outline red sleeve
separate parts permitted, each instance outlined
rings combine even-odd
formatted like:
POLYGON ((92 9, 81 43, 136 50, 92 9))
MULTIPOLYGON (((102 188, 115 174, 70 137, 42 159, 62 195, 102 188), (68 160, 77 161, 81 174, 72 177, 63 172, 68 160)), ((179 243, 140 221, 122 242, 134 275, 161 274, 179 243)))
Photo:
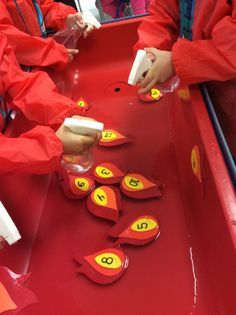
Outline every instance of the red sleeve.
MULTIPOLYGON (((79 115, 81 114, 81 110, 76 104, 66 97, 65 97, 55 92, 56 87, 47 74, 43 72, 29 73, 23 72, 19 67, 10 46, 7 46, 3 54, 3 58, 1 62, 1 70, 3 77, 6 93, 6 100, 12 105, 13 109, 20 110, 28 120, 32 121, 38 124, 42 124, 56 128, 61 124, 66 117, 69 117, 75 114, 79 115)), ((3 44, 2 39, 0 44, 3 44)))
POLYGON ((149 10, 150 16, 146 17, 138 29, 139 40, 136 44, 134 48, 137 49, 141 49, 145 47, 155 47, 162 50, 168 50, 170 51, 173 44, 177 39, 179 34, 179 1, 175 0, 170 0, 160 1, 152 0, 150 3, 149 10))
POLYGON ((0 31, 6 35, 7 35, 9 44, 12 46, 16 55, 18 62, 23 65, 45 66, 54 65, 58 67, 58 68, 62 68, 68 64, 68 54, 66 48, 62 45, 56 43, 54 39, 50 38, 45 39, 35 36, 31 36, 26 33, 21 31, 15 27, 13 22, 8 12, 5 1, 0 0, 0 31))
POLYGON ((37 174, 48 173, 57 169, 60 165, 61 156, 63 152, 63 146, 60 140, 56 136, 52 129, 42 126, 38 126, 28 132, 23 134, 18 138, 8 138, 0 134, 0 174, 13 172, 22 173, 28 173, 37 174))
POLYGON ((61 29, 65 28, 65 20, 68 14, 73 14, 77 12, 74 8, 68 5, 62 4, 64 3, 55 2, 52 0, 41 0, 40 5, 43 14, 46 27, 49 27, 55 29, 61 29))
POLYGON ((173 47, 173 60, 176 72, 182 81, 188 84, 211 80, 215 80, 224 81, 236 77, 236 6, 234 1, 232 12, 232 16, 226 16, 215 25, 212 31, 212 38, 207 40, 196 40, 191 42, 180 38, 177 43, 173 47))

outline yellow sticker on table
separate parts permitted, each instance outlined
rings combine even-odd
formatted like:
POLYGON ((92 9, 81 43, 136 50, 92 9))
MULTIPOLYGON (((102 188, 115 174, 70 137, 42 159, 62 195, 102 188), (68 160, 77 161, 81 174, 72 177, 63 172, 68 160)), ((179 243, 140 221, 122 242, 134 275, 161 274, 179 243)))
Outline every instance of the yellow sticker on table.
POLYGON ((94 200, 98 205, 102 206, 106 206, 108 202, 108 198, 106 193, 103 189, 99 188, 97 188, 94 192, 94 200))
POLYGON ((98 176, 102 177, 103 178, 109 178, 113 177, 113 174, 109 169, 102 166, 97 166, 95 170, 98 176))
POLYGON ((156 228, 157 226, 157 222, 156 222, 152 219, 149 218, 149 219, 142 218, 134 222, 131 226, 131 230, 138 232, 144 232, 152 230, 156 228))
POLYGON ((89 185, 90 185, 87 179, 83 178, 76 178, 75 181, 75 186, 79 189, 83 191, 87 191, 89 189, 89 185))
POLYGON ((160 98, 161 94, 160 90, 159 90, 155 88, 153 88, 152 90, 151 88, 150 94, 153 99, 157 99, 160 98))
POLYGON ((200 182, 201 182, 201 176, 200 155, 199 149, 197 145, 195 145, 192 150, 191 153, 191 164, 194 175, 197 177, 200 182))
POLYGON ((117 269, 121 267, 122 265, 121 259, 116 255, 117 254, 106 252, 108 253, 103 253, 95 257, 95 261, 101 266, 105 268, 113 269, 117 269))
POLYGON ((103 131, 102 134, 102 139, 105 140, 113 140, 117 138, 117 134, 113 132, 109 131, 103 131))
POLYGON ((128 187, 134 190, 140 190, 144 188, 144 186, 141 180, 137 178, 129 176, 126 176, 124 179, 125 183, 127 186, 128 187))

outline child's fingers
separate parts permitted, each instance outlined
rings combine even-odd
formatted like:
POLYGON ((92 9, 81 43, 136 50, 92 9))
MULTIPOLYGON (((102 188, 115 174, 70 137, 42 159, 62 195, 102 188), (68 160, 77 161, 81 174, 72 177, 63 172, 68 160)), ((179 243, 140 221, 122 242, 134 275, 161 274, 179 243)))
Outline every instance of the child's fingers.
POLYGON ((90 136, 82 136, 82 138, 80 140, 82 152, 87 151, 95 144, 96 144, 97 140, 97 134, 95 133, 94 135, 90 136))
POLYGON ((153 62, 156 60, 158 50, 154 48, 144 48, 144 49, 146 52, 149 59, 153 62))
POLYGON ((94 119, 89 117, 77 115, 73 115, 72 118, 86 120, 93 120, 94 122, 94 119))
POLYGON ((144 79, 139 83, 141 84, 139 84, 141 88, 145 88, 154 78, 154 74, 153 76, 152 72, 149 71, 146 75, 144 79))
POLYGON ((152 89, 156 82, 154 76, 153 79, 149 81, 143 86, 141 86, 141 87, 138 91, 139 94, 145 94, 147 93, 152 89))
POLYGON ((153 62, 157 59, 156 58, 152 53, 147 53, 148 58, 153 62))
POLYGON ((91 136, 85 136, 72 133, 70 133, 68 140, 70 144, 68 148, 67 146, 67 153, 70 154, 83 154, 90 149, 95 142, 96 140, 96 138, 91 136))
POLYGON ((157 49, 153 47, 147 47, 149 48, 145 48, 143 49, 147 52, 145 53, 149 53, 155 56, 157 55, 160 50, 157 49))
POLYGON ((100 132, 97 133, 96 143, 98 143, 102 137, 102 133, 100 132))
POLYGON ((89 146, 93 145, 97 138, 97 133, 94 133, 94 134, 82 136, 82 139, 81 140, 84 145, 89 146))
POLYGON ((84 37, 84 38, 88 37, 89 34, 94 30, 94 26, 89 24, 88 24, 86 28, 85 28, 83 33, 84 37))
POLYGON ((5 239, 1 236, 0 237, 0 249, 4 247, 5 243, 5 239))
POLYGON ((67 49, 67 51, 69 55, 73 55, 78 54, 79 50, 77 49, 67 49))
POLYGON ((83 23, 84 25, 82 15, 80 13, 76 13, 75 16, 76 22, 80 24, 82 27, 83 23))
POLYGON ((69 55, 69 63, 73 61, 73 55, 69 54, 68 57, 69 55))
POLYGON ((69 62, 72 62, 73 58, 74 60, 74 55, 78 54, 79 50, 75 49, 67 49, 68 54, 69 58, 69 62))

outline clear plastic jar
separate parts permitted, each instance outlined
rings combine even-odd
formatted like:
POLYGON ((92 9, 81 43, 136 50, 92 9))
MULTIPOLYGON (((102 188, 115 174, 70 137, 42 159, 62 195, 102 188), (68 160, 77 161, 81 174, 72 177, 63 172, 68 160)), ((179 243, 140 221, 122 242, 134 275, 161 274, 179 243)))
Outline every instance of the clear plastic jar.
POLYGON ((88 152, 82 155, 63 155, 62 158, 61 163, 64 168, 74 173, 83 173, 87 171, 92 167, 93 163, 94 163, 93 156, 90 150, 88 152))
POLYGON ((178 76, 175 76, 173 77, 167 81, 163 83, 157 85, 157 88, 163 93, 170 93, 174 91, 179 86, 180 82, 180 80, 178 76))
POLYGON ((83 33, 83 29, 78 25, 80 24, 74 24, 73 26, 69 27, 55 33, 53 37, 57 43, 64 45, 67 49, 75 49, 77 46, 78 40, 82 34, 83 33))

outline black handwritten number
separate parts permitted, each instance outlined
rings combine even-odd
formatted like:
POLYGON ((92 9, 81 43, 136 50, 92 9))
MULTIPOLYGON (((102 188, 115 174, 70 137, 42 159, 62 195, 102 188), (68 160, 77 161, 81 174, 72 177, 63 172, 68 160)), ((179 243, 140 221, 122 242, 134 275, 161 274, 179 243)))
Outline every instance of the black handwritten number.
POLYGON ((82 188, 85 184, 84 182, 79 182, 77 183, 78 187, 82 188))
POLYGON ((100 200, 101 202, 106 199, 104 195, 101 195, 97 194, 97 196, 100 200))
POLYGON ((157 95, 157 91, 156 90, 152 90, 152 94, 153 96, 157 95))
POLYGON ((139 230, 143 229, 147 229, 148 228, 148 224, 144 222, 140 223, 142 224, 137 224, 137 229, 139 230))
POLYGON ((104 257, 101 259, 102 263, 110 265, 113 263, 113 258, 111 257, 104 257))
POLYGON ((104 137, 106 138, 110 138, 112 135, 112 133, 111 132, 107 132, 107 134, 106 132, 104 137))
POLYGON ((110 171, 106 171, 106 169, 104 169, 100 172, 105 175, 109 175, 110 173, 110 171))
POLYGON ((129 182, 130 185, 134 187, 137 187, 140 181, 136 179, 132 178, 131 178, 129 182))

